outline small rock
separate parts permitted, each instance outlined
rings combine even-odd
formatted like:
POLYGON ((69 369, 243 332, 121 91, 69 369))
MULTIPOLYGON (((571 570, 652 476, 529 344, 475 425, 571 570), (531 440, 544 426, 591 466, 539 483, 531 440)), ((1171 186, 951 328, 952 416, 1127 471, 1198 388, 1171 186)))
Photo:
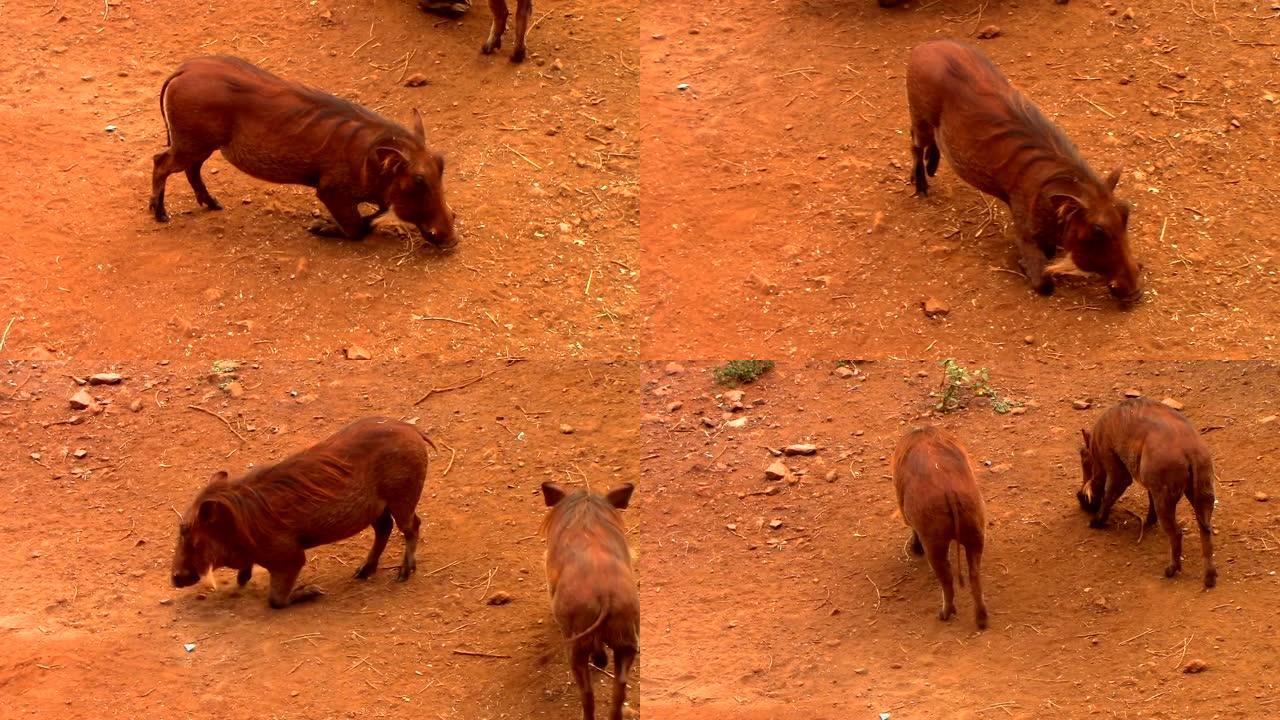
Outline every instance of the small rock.
POLYGON ((657 423, 660 424, 664 423, 664 419, 662 416, 652 413, 646 413, 641 418, 641 422, 645 424, 657 423))
POLYGON ((728 530, 732 531, 736 531, 737 527, 738 526, 734 523, 729 523, 725 526, 728 530))
POLYGON ((925 315, 930 318, 934 317, 945 316, 949 313, 949 307, 941 301, 931 297, 921 303, 925 315))
POLYGON ((747 417, 741 417, 726 422, 724 423, 725 427, 736 429, 744 428, 747 423, 747 417))
POLYGON ((832 372, 837 376, 844 379, 848 379, 856 375, 856 371, 848 366, 839 366, 832 372))
POLYGON ((683 403, 679 401, 671 402, 667 407, 667 411, 671 413, 676 412, 683 408, 683 403))
POLYGON ((242 385, 237 381, 232 381, 225 386, 225 391, 233 398, 239 398, 243 397, 245 391, 242 385))
POLYGON ((347 359, 352 360, 367 360, 371 359, 369 352, 361 347, 352 345, 344 350, 347 359))
POLYGON ((783 526, 783 522, 779 519, 772 519, 768 524, 769 528, 775 530, 779 529, 783 526))
POLYGON ((1133 20, 1135 17, 1135 12, 1133 8, 1129 6, 1122 14, 1122 18, 1126 20, 1133 20))
POLYGON ((1077 410, 1085 410, 1091 408, 1091 404, 1088 400, 1079 399, 1072 401, 1072 407, 1077 410))
POLYGON ((115 385, 121 383, 123 379, 122 375, 115 373, 99 373, 89 377, 88 381, 90 385, 115 385))
POLYGON ((409 87, 421 87, 428 84, 428 79, 423 73, 414 73, 406 78, 404 82, 404 86, 409 87))
POLYGON ((829 471, 824 475, 825 479, 828 483, 835 482, 838 478, 838 471, 834 469, 829 471))
POLYGON ((783 449, 783 453, 789 456, 804 455, 806 456, 815 454, 818 449, 816 445, 810 444, 794 444, 788 446, 783 449))
POLYGON ((1184 404, 1171 397, 1166 397, 1160 402, 1163 404, 1173 409, 1180 411, 1184 408, 1184 404))
POLYGON ((72 409, 83 410, 90 407, 95 403, 92 397, 86 390, 80 390, 69 399, 69 403, 72 409))
POLYGON ((491 606, 497 606, 509 604, 513 601, 513 597, 508 593, 504 591, 495 591, 487 598, 486 603, 491 606))
POLYGON ((988 25, 979 30, 977 34, 977 38, 982 39, 990 39, 998 37, 1001 35, 1001 30, 997 25, 991 24, 993 25, 988 25))
POLYGON ((554 59, 550 66, 551 70, 559 72, 559 71, 563 71, 564 67, 562 61, 558 59, 554 59))
POLYGON ((188 653, 194 652, 196 648, 196 643, 187 643, 183 645, 184 650, 188 653))
POLYGON ((669 362, 664 369, 665 374, 669 375, 669 376, 682 374, 685 370, 683 366, 675 362, 669 362))
POLYGON ((1259 502, 1269 502, 1269 495, 1265 492, 1259 491, 1254 494, 1255 500, 1259 502))
POLYGON ((142 408, 142 402, 140 398, 135 398, 130 402, 129 407, 130 410, 135 413, 140 412, 142 408))
POLYGON ((1034 345, 1036 340, 1033 335, 1026 335, 1023 339, 1024 343, 1028 345, 1034 345))
POLYGON ((778 293, 778 287, 777 283, 757 273, 753 272, 748 276, 748 282, 756 286, 766 294, 772 295, 778 293))
POLYGON ((735 405, 740 408, 745 395, 745 392, 741 390, 731 390, 724 392, 722 396, 726 403, 732 406, 735 405))
POLYGON ((716 422, 712 419, 708 417, 704 416, 701 420, 702 425, 709 428, 713 428, 716 426, 716 422))
POLYGON ((787 467, 781 462, 775 462, 766 468, 764 472, 766 480, 774 481, 783 479, 788 473, 787 467))
POLYGON ((1132 389, 1127 389, 1124 393, 1125 396, 1129 398, 1136 398, 1141 397, 1142 394, 1139 390, 1130 388, 1132 389))
POLYGON ((1275 415, 1269 415, 1259 419, 1259 424, 1268 424, 1274 422, 1279 418, 1275 415))
POLYGON ((1016 416, 1020 416, 1026 414, 1026 408, 1022 406, 1018 406, 1010 409, 1009 414, 1016 416))
POLYGON ((76 449, 72 454, 75 458, 80 459, 87 457, 88 451, 84 449, 76 449))
POLYGON ((569 435, 574 433, 575 429, 571 426, 567 424, 562 424, 559 426, 559 430, 562 434, 569 435))
POLYGON ((1189 674, 1197 674, 1207 670, 1207 665, 1202 659, 1193 659, 1185 664, 1183 668, 1183 672, 1189 674))
POLYGON ((158 601, 160 605, 167 606, 172 604, 172 599, 168 598, 164 598, 158 601))
POLYGON ((865 675, 868 673, 868 669, 864 667, 854 668, 854 673, 858 675, 865 675))

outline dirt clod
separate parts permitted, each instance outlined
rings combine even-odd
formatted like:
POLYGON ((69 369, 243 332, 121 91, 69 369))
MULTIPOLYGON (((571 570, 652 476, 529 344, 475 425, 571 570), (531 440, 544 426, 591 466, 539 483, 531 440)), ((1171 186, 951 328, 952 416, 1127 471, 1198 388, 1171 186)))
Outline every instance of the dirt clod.
POLYGON ((513 601, 513 597, 509 593, 499 590, 490 594, 486 600, 486 604, 493 606, 499 606, 508 604, 513 601))
POLYGON ((1194 659, 1187 662, 1183 667, 1182 672, 1189 674, 1197 674, 1205 671, 1208 667, 1204 660, 1198 659, 1194 659))
POLYGON ((930 297, 921 303, 922 309, 925 315, 931 318, 945 316, 949 314, 949 306, 940 300, 930 297))

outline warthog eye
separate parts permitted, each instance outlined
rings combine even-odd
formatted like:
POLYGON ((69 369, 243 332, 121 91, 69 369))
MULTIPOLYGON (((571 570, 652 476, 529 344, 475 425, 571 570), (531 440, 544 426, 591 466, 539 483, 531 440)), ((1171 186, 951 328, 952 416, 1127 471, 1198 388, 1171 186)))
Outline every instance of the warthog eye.
POLYGON ((1091 229, 1091 238, 1094 242, 1105 243, 1109 237, 1105 228, 1098 224, 1094 224, 1091 229))
POLYGON ((412 178, 415 185, 420 187, 424 187, 427 185, 427 181, 426 177, 422 174, 414 174, 412 178))

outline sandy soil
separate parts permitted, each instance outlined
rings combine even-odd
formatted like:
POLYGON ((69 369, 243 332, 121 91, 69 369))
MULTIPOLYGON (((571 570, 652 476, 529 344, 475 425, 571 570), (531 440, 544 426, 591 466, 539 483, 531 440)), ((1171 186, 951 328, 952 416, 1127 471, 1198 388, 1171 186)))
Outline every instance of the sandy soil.
POLYGON ((1272 232, 1278 197, 1270 168, 1280 136, 1276 19, 1263 3, 1222 0, 1192 12, 1185 3, 1134 3, 1135 17, 1123 17, 1128 3, 915 1, 890 11, 869 0, 687 3, 656 0, 644 5, 640 101, 648 121, 643 130, 643 354, 650 358, 906 356, 939 358, 974 350, 1018 358, 1072 355, 1083 345, 1111 358, 1274 357, 1280 325, 1274 310, 1280 290, 1272 232), (1129 235, 1144 271, 1145 299, 1131 311, 1120 311, 1099 282, 1071 282, 1050 298, 1036 297, 1016 271, 1007 212, 958 179, 943 163, 926 199, 913 197, 904 77, 907 53, 914 44, 938 36, 968 37, 988 23, 1000 26, 1001 36, 979 42, 1018 86, 1063 128, 1099 172, 1125 167, 1117 194, 1135 204, 1129 235), (926 319, 919 306, 933 297, 951 308, 945 319, 926 319))
MULTIPOLYGON (((4 717, 123 718, 149 717, 414 718, 566 718, 576 714, 579 700, 546 595, 540 525, 545 510, 538 487, 545 480, 602 487, 637 478, 638 377, 635 364, 478 362, 458 365, 299 363, 247 357, 237 373, 245 394, 235 399, 218 386, 230 381, 201 363, 121 363, 110 367, 56 362, 8 364, 3 371, 0 450, 11 461, 0 491, 0 570, 9 580, 0 586, 0 693, 5 699, 4 717), (317 602, 276 611, 266 606, 267 573, 260 567, 244 592, 236 592, 233 571, 220 571, 221 590, 172 588, 167 581, 177 528, 173 508, 184 509, 215 470, 243 471, 251 463, 272 462, 329 434, 355 417, 373 414, 416 419, 441 448, 433 458, 419 512, 423 520, 417 574, 401 586, 393 578, 403 544, 395 533, 375 577, 363 583, 350 577, 367 552, 372 533, 312 550, 303 578, 328 590, 317 602), (90 388, 103 412, 71 411, 67 398, 78 389, 71 377, 110 370, 126 375, 123 385, 90 388), (412 404, 430 388, 452 386, 493 370, 483 381, 412 404), (226 418, 245 441, 215 419, 186 406, 201 406, 226 418), (511 595, 511 604, 490 607, 485 600, 500 591, 511 595), (454 651, 487 653, 503 657, 467 656, 454 651)), ((609 679, 600 675, 597 697, 608 696, 609 679)), ((631 704, 640 705, 638 674, 631 704)), ((633 507, 645 505, 643 487, 633 507)))
MULTIPOLYGON (((697 363, 672 376, 657 363, 645 369, 642 469, 649 495, 641 521, 643 532, 647 712, 665 718, 873 718, 886 711, 894 718, 1255 718, 1272 716, 1280 699, 1277 683, 1280 526, 1273 471, 1280 454, 1275 389, 1280 365, 1259 363, 1171 362, 1035 365, 965 360, 967 367, 988 366, 994 387, 1025 409, 1021 416, 996 414, 983 399, 961 411, 929 418, 943 372, 933 363, 894 361, 862 364, 854 378, 837 377, 832 363, 782 364, 745 390, 739 412, 697 363), (1204 591, 1198 537, 1186 534, 1183 574, 1170 581, 1162 576, 1169 546, 1158 529, 1137 542, 1146 497, 1132 489, 1119 502, 1112 529, 1091 530, 1073 495, 1080 482, 1078 431, 1129 390, 1180 401, 1213 450, 1217 470, 1216 553, 1220 585, 1204 591), (984 579, 991 626, 976 633, 967 590, 958 594, 959 617, 939 622, 940 590, 926 563, 903 553, 908 531, 896 515, 887 459, 904 430, 930 421, 957 433, 975 459, 989 514, 984 579), (791 473, 784 481, 767 482, 762 471, 777 459, 768 451, 795 443, 817 444, 816 456, 782 458, 791 473), (1194 658, 1208 664, 1201 675, 1180 672, 1194 658), (1076 399, 1092 403, 1088 410, 1072 409, 1076 399), (741 430, 724 423, 746 417, 741 430)), ((1185 502, 1178 510, 1184 526, 1194 526, 1185 502)))
POLYGON ((359 345, 378 357, 473 358, 506 354, 593 358, 637 355, 638 187, 635 3, 559 1, 540 10, 525 65, 478 53, 491 19, 484 2, 459 23, 420 13, 414 2, 222 2, 215 5, 141 0, 111 0, 104 19, 104 4, 22 0, 6 3, 8 30, 0 41, 0 52, 16 60, 0 71, 0 143, 7 169, 0 181, 0 292, 11 301, 0 324, 15 318, 6 346, 6 356, 100 358, 233 356, 248 348, 301 359, 359 345), (362 103, 404 123, 415 106, 424 114, 429 143, 447 155, 446 188, 463 236, 455 253, 410 248, 394 222, 359 244, 315 238, 305 228, 323 209, 308 188, 270 185, 245 176, 216 154, 206 166, 206 180, 227 209, 213 214, 198 207, 183 177, 171 178, 167 200, 174 222, 160 226, 146 213, 153 155, 166 145, 157 96, 164 79, 186 57, 210 53, 237 54, 274 72, 362 103), (409 89, 399 81, 404 72, 425 74, 427 86, 409 89))

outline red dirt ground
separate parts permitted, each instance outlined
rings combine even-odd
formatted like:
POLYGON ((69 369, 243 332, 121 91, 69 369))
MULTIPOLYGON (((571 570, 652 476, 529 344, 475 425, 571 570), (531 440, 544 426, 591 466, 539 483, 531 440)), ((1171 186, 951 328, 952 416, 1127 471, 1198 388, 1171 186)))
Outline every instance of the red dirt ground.
POLYGON ((1072 354, 1083 345, 1115 358, 1274 358, 1280 333, 1280 282, 1273 233, 1278 217, 1274 164, 1280 135, 1280 21, 1266 2, 1133 3, 1135 18, 1124 19, 1127 3, 937 0, 884 10, 871 0, 716 0, 700 3, 655 0, 644 5, 640 101, 647 121, 642 133, 643 356, 647 358, 782 357, 945 357, 974 350, 1023 358, 1072 354), (939 35, 967 37, 986 24, 997 24, 1004 34, 979 43, 1020 87, 1065 130, 1100 173, 1119 163, 1126 169, 1117 193, 1136 204, 1129 235, 1144 271, 1145 300, 1130 312, 1119 311, 1099 282, 1071 281, 1050 299, 1036 297, 1016 271, 1006 208, 989 213, 984 197, 942 164, 927 199, 913 198, 904 76, 909 48, 939 35), (924 318, 919 305, 932 296, 951 306, 945 320, 924 318))
POLYGON ((539 9, 525 65, 479 54, 491 18, 483 2, 458 24, 423 14, 412 0, 188 3, 151 0, 112 0, 108 3, 23 0, 7 3, 0 54, 15 60, 0 71, 0 138, 7 166, 0 184, 0 293, 10 301, 0 324, 15 318, 4 351, 8 357, 121 359, 139 356, 231 357, 247 348, 301 359, 359 344, 377 357, 469 359, 503 354, 593 358, 635 356, 639 351, 636 325, 638 196, 636 7, 625 0, 559 0, 539 9), (199 209, 183 177, 171 178, 167 200, 174 222, 160 226, 146 213, 153 155, 166 144, 157 98, 162 81, 185 57, 216 52, 240 55, 281 75, 345 96, 404 123, 415 106, 424 114, 429 142, 447 155, 446 190, 459 219, 462 242, 452 255, 424 249, 405 255, 406 243, 393 222, 360 244, 315 238, 304 229, 322 207, 307 188, 268 185, 236 171, 217 153, 206 167, 206 180, 227 209, 215 214, 199 209), (399 82, 409 52, 408 73, 424 73, 428 86, 408 89, 399 82), (447 317, 467 324, 414 318, 447 317))
MULTIPOLYGON (((862 364, 852 380, 835 377, 833 363, 783 363, 744 390, 745 411, 728 413, 723 392, 696 363, 671 376, 657 363, 645 369, 642 471, 649 496, 643 512, 645 709, 663 719, 769 718, 804 719, 891 718, 1273 718, 1280 701, 1280 577, 1280 514, 1273 475, 1280 453, 1279 365, 1254 362, 1163 362, 1025 366, 990 362, 993 386, 1028 409, 1022 416, 998 415, 982 400, 940 418, 928 417, 943 371, 932 363, 889 361, 862 364), (1189 531, 1184 542, 1184 573, 1171 582, 1162 576, 1169 545, 1158 529, 1135 545, 1146 498, 1132 488, 1120 501, 1111 530, 1091 530, 1073 495, 1080 482, 1078 432, 1131 388, 1155 398, 1174 397, 1205 435, 1216 461, 1215 558, 1221 575, 1217 589, 1202 590, 1199 538, 1189 531), (983 574, 991 629, 976 633, 967 589, 958 593, 959 617, 939 622, 940 591, 929 568, 902 550, 908 531, 896 515, 887 459, 906 428, 933 421, 959 434, 977 464, 989 519, 983 574), (776 459, 765 449, 803 442, 819 445, 817 456, 784 458, 792 479, 768 483, 762 470, 776 459), (1201 675, 1183 674, 1178 668, 1195 658, 1208 664, 1201 675), (746 416, 746 428, 730 429, 723 422, 746 416), (1072 409, 1078 398, 1093 402, 1089 410, 1072 409)), ((1183 526, 1193 525, 1185 502, 1178 507, 1183 526)))
MULTIPOLYGON (((106 405, 102 414, 70 411, 67 399, 76 388, 69 376, 104 371, 108 366, 60 363, 11 363, 3 369, 0 450, 11 461, 0 491, 0 573, 0 693, 3 717, 120 718, 154 717, 554 719, 573 717, 580 703, 548 601, 543 566, 541 482, 589 483, 598 490, 637 477, 638 376, 635 364, 525 362, 504 368, 501 360, 458 364, 291 362, 262 358, 245 361, 238 374, 246 394, 235 400, 209 380, 207 364, 121 363, 110 368, 127 376, 122 386, 89 388, 106 405), (236 592, 233 572, 219 571, 221 590, 171 588, 168 581, 176 530, 173 507, 183 510, 215 470, 243 471, 250 462, 273 462, 333 432, 351 419, 372 413, 417 419, 441 448, 432 461, 419 513, 423 521, 417 573, 403 586, 392 579, 403 546, 396 532, 376 576, 365 583, 349 577, 368 551, 371 533, 312 550, 303 577, 329 591, 315 603, 274 611, 266 603, 267 574, 260 567, 245 592, 236 592), (485 380, 412 404, 431 387, 448 387, 496 369, 485 380), (220 413, 248 440, 243 445, 218 420, 187 408, 190 403, 220 413), (509 605, 489 606, 483 600, 497 590, 513 596, 509 605), (463 656, 453 650, 493 653, 506 658, 463 656), (53 424, 73 416, 84 418, 80 424, 53 424), (140 413, 127 409, 134 398, 143 401, 140 413)), ((608 678, 599 676, 597 703, 608 697, 608 678)), ((632 707, 640 705, 638 680, 632 688, 632 707)), ((635 494, 635 508, 644 507, 644 488, 635 494)), ((634 538, 636 515, 627 513, 634 538)))

